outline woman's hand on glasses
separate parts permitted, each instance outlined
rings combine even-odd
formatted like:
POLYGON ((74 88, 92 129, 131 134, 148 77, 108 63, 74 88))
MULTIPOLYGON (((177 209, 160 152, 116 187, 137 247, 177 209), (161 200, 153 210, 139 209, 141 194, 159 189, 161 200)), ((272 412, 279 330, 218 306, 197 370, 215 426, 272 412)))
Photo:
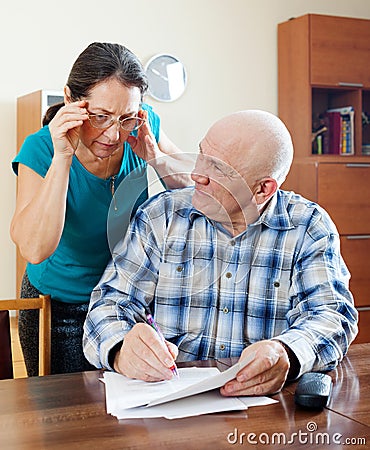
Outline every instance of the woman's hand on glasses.
POLYGON ((55 155, 64 156, 69 158, 73 156, 78 146, 80 129, 84 121, 88 119, 88 114, 86 108, 86 101, 82 100, 68 104, 62 107, 51 121, 49 127, 53 143, 55 155))
POLYGON ((140 110, 137 116, 145 120, 142 126, 138 129, 137 133, 137 137, 130 135, 127 140, 134 152, 141 158, 148 162, 149 164, 161 155, 161 151, 158 146, 155 138, 151 130, 148 120, 148 113, 144 110, 140 110))

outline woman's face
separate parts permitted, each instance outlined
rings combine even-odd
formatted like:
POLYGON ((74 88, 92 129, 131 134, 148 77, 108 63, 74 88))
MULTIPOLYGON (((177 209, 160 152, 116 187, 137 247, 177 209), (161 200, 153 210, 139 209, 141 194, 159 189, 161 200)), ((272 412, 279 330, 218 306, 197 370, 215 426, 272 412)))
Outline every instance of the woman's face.
MULTIPOLYGON (((90 114, 102 114, 111 115, 113 119, 137 116, 141 102, 141 95, 139 87, 126 87, 115 79, 109 79, 98 84, 91 90, 90 94, 86 99, 87 103, 85 107, 90 114)), ((113 123, 108 129, 99 129, 92 126, 89 120, 86 120, 80 130, 80 141, 86 147, 98 158, 106 158, 122 147, 131 132, 124 130, 116 120, 113 123)))

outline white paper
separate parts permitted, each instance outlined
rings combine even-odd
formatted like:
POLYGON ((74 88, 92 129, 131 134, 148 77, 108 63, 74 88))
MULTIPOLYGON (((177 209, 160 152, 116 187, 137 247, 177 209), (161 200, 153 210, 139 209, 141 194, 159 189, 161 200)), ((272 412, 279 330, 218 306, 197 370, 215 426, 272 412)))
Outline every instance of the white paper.
POLYGON ((168 381, 158 382, 148 382, 130 379, 120 374, 109 372, 104 372, 104 381, 106 393, 106 404, 107 412, 115 416, 119 419, 134 418, 164 417, 171 419, 225 411, 245 410, 249 406, 253 406, 261 404, 268 404, 277 402, 266 397, 224 397, 216 389, 235 377, 242 367, 247 364, 253 356, 235 365, 223 372, 214 367, 195 367, 178 369, 180 377, 168 381))
POLYGON ((202 380, 212 377, 220 373, 216 367, 204 368, 191 367, 187 368, 178 369, 180 376, 179 378, 173 378, 169 381, 155 382, 147 382, 140 380, 136 380, 128 378, 120 374, 112 372, 104 372, 104 378, 106 389, 107 412, 109 413, 116 408, 122 408, 126 409, 141 406, 146 406, 150 401, 167 396, 169 392, 174 393, 190 386, 198 383, 202 380))
POLYGON ((210 391, 150 407, 143 406, 125 409, 116 404, 114 408, 110 408, 109 413, 120 420, 125 419, 154 418, 163 417, 169 419, 174 419, 213 413, 246 410, 252 406, 261 406, 278 402, 267 397, 223 397, 218 390, 210 391))
POLYGON ((173 392, 169 392, 159 398, 148 401, 148 407, 175 400, 189 396, 194 395, 211 390, 224 386, 229 381, 235 378, 237 373, 250 362, 254 359, 255 354, 253 352, 249 357, 242 360, 223 372, 219 372, 213 376, 205 378, 196 383, 173 392))
POLYGON ((187 368, 179 369, 180 376, 167 381, 157 382, 147 382, 131 379, 119 374, 111 372, 105 372, 104 377, 106 384, 107 399, 109 399, 109 406, 107 403, 107 410, 109 412, 108 408, 114 408, 118 405, 126 409, 133 407, 143 406, 147 405, 149 407, 215 389, 222 386, 227 382, 235 378, 236 374, 254 358, 254 352, 249 357, 240 361, 222 373, 216 367, 206 368, 187 368), (124 393, 123 397, 120 393, 124 393))
POLYGON ((222 397, 218 391, 211 391, 194 396, 188 397, 160 405, 149 407, 140 407, 117 411, 117 419, 137 418, 160 417, 164 417, 168 419, 173 419, 194 416, 216 412, 242 410, 246 410, 247 409, 246 405, 235 397, 222 397))

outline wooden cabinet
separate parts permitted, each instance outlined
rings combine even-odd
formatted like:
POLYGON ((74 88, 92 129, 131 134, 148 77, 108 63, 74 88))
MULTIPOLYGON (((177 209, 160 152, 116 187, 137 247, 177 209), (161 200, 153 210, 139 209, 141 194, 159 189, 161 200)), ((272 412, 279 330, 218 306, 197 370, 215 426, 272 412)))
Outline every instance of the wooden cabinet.
POLYGON ((370 86, 369 58, 370 46, 370 26, 368 20, 318 15, 306 15, 304 20, 308 20, 309 48, 311 58, 310 65, 310 76, 312 84, 335 85, 341 85, 370 86))
POLYGON ((350 286, 360 313, 360 333, 355 342, 370 342, 370 328, 370 157, 367 150, 370 146, 370 124, 365 124, 370 116, 370 20, 308 14, 279 24, 278 29, 278 76, 279 116, 287 126, 292 136, 295 152, 292 169, 282 188, 294 191, 318 203, 328 211, 336 225, 341 237, 341 252, 351 273, 350 286), (328 154, 316 154, 312 137, 318 119, 330 108, 341 108, 352 105, 354 112, 354 146, 352 155, 328 154))
POLYGON ((320 163, 317 167, 317 202, 329 212, 341 235, 363 235, 370 232, 370 159, 368 164, 364 163, 320 163))
MULTIPOLYGON (((63 101, 63 91, 39 90, 17 98, 17 152, 18 152, 26 137, 40 129, 42 125, 42 119, 48 107, 56 103, 63 101)), ((26 264, 17 247, 16 254, 16 295, 20 295, 20 287, 26 264)))
POLYGON ((368 308, 360 308, 359 313, 359 333, 354 342, 357 343, 363 343, 370 342, 370 326, 369 328, 370 320, 370 309, 368 308))
POLYGON ((350 287, 358 307, 364 307, 369 306, 369 277, 370 255, 370 234, 365 235, 341 235, 341 251, 344 259, 352 274, 350 282, 350 287))

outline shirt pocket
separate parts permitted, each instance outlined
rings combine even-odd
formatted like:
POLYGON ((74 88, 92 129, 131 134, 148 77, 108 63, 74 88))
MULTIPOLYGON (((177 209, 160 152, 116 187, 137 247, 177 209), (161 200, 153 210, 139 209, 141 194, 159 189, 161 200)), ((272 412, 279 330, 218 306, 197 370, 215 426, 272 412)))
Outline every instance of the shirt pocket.
POLYGON ((198 316, 198 311, 194 311, 194 298, 197 298, 197 294, 193 292, 194 272, 194 262, 178 263, 161 262, 159 269, 158 280, 155 295, 155 317, 164 334, 167 339, 175 338, 180 340, 191 336, 198 335, 203 327, 202 322, 198 316))
MULTIPOLYGON (((162 262, 159 267, 157 287, 155 292, 156 302, 176 306, 180 306, 179 298, 183 299, 190 298, 191 292, 193 273, 193 264, 189 263, 174 263, 162 262)), ((185 305, 188 305, 188 301, 185 300, 185 305)))
POLYGON ((265 339, 269 339, 279 334, 288 327, 287 314, 291 307, 290 294, 290 271, 286 270, 271 270, 266 273, 266 268, 256 266, 251 268, 247 301, 245 336, 246 342, 251 343, 265 339))

